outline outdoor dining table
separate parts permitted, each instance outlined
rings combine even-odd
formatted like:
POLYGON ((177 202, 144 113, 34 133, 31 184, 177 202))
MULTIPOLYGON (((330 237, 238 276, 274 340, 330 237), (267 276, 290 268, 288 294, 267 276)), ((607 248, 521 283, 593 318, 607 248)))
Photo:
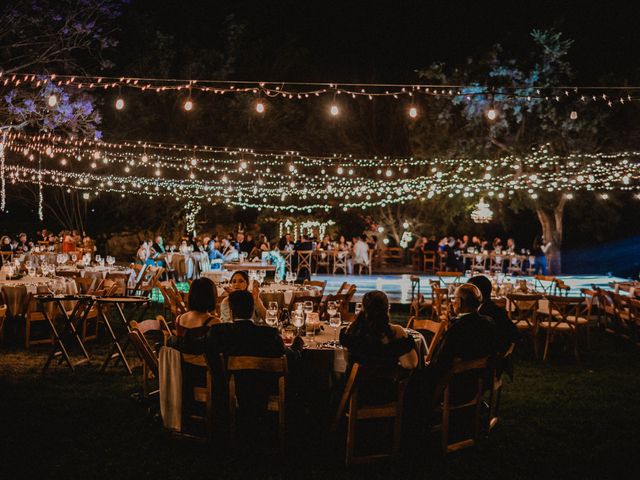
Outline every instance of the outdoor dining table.
MULTIPOLYGON (((29 306, 25 303, 27 294, 44 294, 51 293, 49 286, 52 282, 57 282, 62 291, 57 293, 72 294, 77 294, 77 284, 71 279, 66 279, 62 277, 25 276, 14 280, 9 279, 5 280, 0 280, 0 298, 3 298, 7 306, 8 316, 14 317, 26 314, 25 309, 29 306)), ((68 309, 74 308, 71 302, 65 301, 65 307, 68 309)), ((49 305, 49 314, 54 315, 52 309, 53 305, 49 305)))
POLYGON ((230 271, 255 271, 259 270, 270 271, 275 271, 277 266, 273 265, 265 264, 261 262, 230 262, 228 263, 224 263, 223 266, 224 269, 230 271))
POLYGON ((51 329, 53 337, 53 346, 43 368, 43 372, 47 370, 51 362, 54 358, 59 357, 61 362, 64 360, 70 369, 74 372, 74 367, 88 362, 90 357, 79 334, 75 324, 84 321, 89 311, 90 306, 94 301, 94 297, 88 295, 42 294, 38 294, 33 297, 42 305, 42 312, 51 329), (84 358, 74 364, 71 359, 65 340, 70 338, 75 341, 80 347, 84 358), (63 302, 73 302, 74 306, 70 313, 67 311, 63 302), (62 318, 62 324, 61 328, 56 327, 56 318, 62 318), (53 315, 47 307, 49 305, 54 306, 53 315), (55 314, 56 308, 59 315, 55 314))
POLYGON ((98 315, 104 322, 112 343, 112 348, 106 357, 101 367, 100 372, 104 371, 110 362, 114 360, 116 364, 120 360, 130 375, 132 370, 126 358, 125 351, 129 341, 127 340, 124 347, 121 344, 122 338, 118 337, 108 316, 108 306, 115 306, 118 318, 124 326, 128 335, 130 330, 129 323, 124 312, 124 306, 130 306, 134 307, 132 314, 140 307, 149 303, 151 299, 147 297, 137 296, 127 296, 123 297, 99 297, 95 299, 98 307, 98 315))
POLYGON ((206 262, 208 265, 208 258, 207 254, 199 251, 195 252, 186 253, 174 252, 167 252, 160 254, 157 258, 165 261, 170 270, 174 272, 178 279, 187 280, 199 277, 201 271, 206 270, 201 265, 206 257, 206 262))

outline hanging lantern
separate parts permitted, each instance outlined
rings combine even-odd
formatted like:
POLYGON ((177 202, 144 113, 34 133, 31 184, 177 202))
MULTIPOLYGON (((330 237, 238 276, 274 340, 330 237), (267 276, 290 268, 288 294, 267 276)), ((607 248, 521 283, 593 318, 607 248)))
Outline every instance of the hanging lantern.
POLYGON ((493 217, 493 213, 489 206, 489 204, 485 203, 483 197, 481 197, 475 209, 471 214, 472 220, 476 223, 489 223, 493 217))

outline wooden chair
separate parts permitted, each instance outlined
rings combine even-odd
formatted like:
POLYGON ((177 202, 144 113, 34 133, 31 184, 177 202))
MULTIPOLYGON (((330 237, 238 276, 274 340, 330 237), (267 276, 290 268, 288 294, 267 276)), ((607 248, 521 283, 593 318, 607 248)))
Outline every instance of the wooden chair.
POLYGON ((436 389, 434 400, 436 407, 436 412, 440 414, 441 418, 440 424, 433 427, 432 431, 440 433, 442 454, 447 454, 476 444, 480 437, 481 431, 484 384, 484 376, 490 364, 488 356, 480 359, 466 361, 455 359, 451 368, 446 377, 436 389), (469 434, 454 442, 450 442, 450 426, 452 414, 465 410, 469 411, 473 408, 473 424, 469 434), (474 384, 473 396, 469 399, 458 399, 452 398, 452 391, 456 381, 463 376, 468 381, 474 384))
POLYGON ((75 277, 74 279, 78 292, 82 294, 90 294, 94 291, 97 282, 97 278, 87 277, 75 277))
POLYGON ((298 261, 296 274, 299 275, 302 270, 305 269, 311 274, 312 269, 311 268, 311 262, 313 251, 310 250, 306 251, 299 251, 295 252, 297 255, 298 261))
POLYGON ((323 296, 327 283, 327 281, 322 281, 306 280, 303 282, 303 286, 312 287, 314 287, 320 290, 320 296, 323 296))
MULTIPOLYGON (((183 397, 183 408, 184 412, 183 421, 186 420, 195 424, 199 424, 204 425, 205 438, 209 440, 213 437, 213 399, 212 395, 213 379, 210 366, 208 366, 206 355, 199 355, 181 354, 182 371, 187 372, 191 369, 205 369, 206 373, 204 383, 197 383, 191 384, 188 390, 189 398, 183 397)), ((200 436, 182 431, 181 435, 193 438, 202 438, 200 436)), ((183 376, 183 381, 190 381, 183 376)))
POLYGON ((430 250, 424 252, 423 257, 423 271, 426 273, 435 273, 437 269, 436 267, 437 261, 437 252, 430 250))
POLYGON ((507 311, 511 320, 520 332, 526 332, 531 336, 534 352, 534 356, 538 359, 538 347, 537 343, 538 319, 539 302, 543 297, 539 294, 527 294, 513 293, 507 295, 507 311))
POLYGON ((556 278, 555 276, 541 275, 534 275, 534 286, 535 290, 542 293, 546 295, 548 294, 551 295, 553 294, 553 290, 556 284, 555 282, 556 278))
POLYGON ((509 257, 509 264, 506 271, 510 274, 522 274, 524 269, 524 257, 517 255, 509 257))
POLYGON ((499 273, 502 272, 503 268, 503 264, 504 258, 502 255, 491 255, 490 259, 489 270, 491 272, 499 273))
POLYGON ((28 349, 33 345, 44 344, 52 344, 54 340, 48 322, 41 309, 41 306, 31 293, 27 293, 25 297, 23 311, 24 312, 25 328, 25 348, 28 349), (33 325, 43 325, 48 332, 46 336, 35 338, 32 331, 33 325))
POLYGON ((333 265, 332 272, 334 275, 339 271, 346 275, 348 273, 348 269, 347 264, 348 266, 349 253, 346 251, 338 251, 334 252, 333 259, 333 265))
POLYGON ((424 254, 421 248, 414 248, 411 250, 412 270, 414 271, 418 271, 418 272, 423 270, 423 265, 424 261, 423 258, 424 254))
POLYGON ((630 298, 628 299, 629 315, 629 326, 630 338, 636 345, 640 345, 640 299, 630 298))
POLYGON ((346 410, 347 424, 345 462, 347 466, 378 461, 395 455, 399 452, 401 437, 402 415, 404 396, 407 380, 402 378, 396 382, 397 389, 395 400, 381 405, 367 405, 359 396, 359 390, 363 383, 369 380, 389 375, 384 372, 365 370, 356 362, 352 367, 344 389, 332 427, 333 432, 337 430, 346 410), (356 429, 358 421, 370 420, 374 419, 393 419, 393 435, 390 453, 383 453, 360 456, 355 456, 356 436, 356 429))
POLYGON ((278 394, 274 396, 270 396, 268 400, 267 409, 270 412, 277 412, 278 416, 278 432, 281 451, 284 452, 285 446, 285 393, 287 369, 287 362, 285 355, 275 358, 247 356, 228 356, 226 366, 226 372, 228 376, 228 392, 229 414, 231 444, 234 446, 237 444, 237 412, 239 405, 236 390, 236 375, 241 372, 260 372, 277 377, 278 389, 278 394))
POLYGON ((1 265, 5 265, 11 262, 13 256, 13 252, 11 251, 0 251, 0 258, 1 262, 0 263, 1 265))
POLYGON ((320 312, 320 305, 322 300, 322 296, 318 295, 303 295, 293 294, 291 302, 289 305, 289 310, 291 311, 296 303, 302 303, 306 301, 311 301, 313 305, 313 312, 320 312))
POLYGON ((464 273, 460 272, 438 271, 437 270, 436 275, 441 283, 445 285, 453 284, 454 285, 458 285, 464 273), (449 280, 449 282, 446 281, 449 280))
POLYGON ((538 325, 540 330, 546 331, 545 346, 543 356, 543 362, 547 357, 550 344, 554 337, 559 334, 563 334, 571 337, 573 344, 575 357, 579 360, 578 341, 577 330, 589 323, 580 314, 580 307, 583 302, 583 298, 575 298, 549 295, 544 297, 549 301, 549 312, 546 320, 540 321, 538 325))
POLYGON ((409 317, 420 317, 423 312, 430 311, 432 307, 432 298, 426 299, 421 292, 420 283, 420 277, 413 275, 410 277, 411 283, 411 299, 409 317))
POLYGON ((486 269, 486 259, 485 255, 477 254, 472 257, 471 270, 473 272, 485 273, 486 269))
POLYGON ((429 341, 428 352, 424 359, 424 363, 427 364, 431 361, 435 348, 443 336, 448 324, 448 321, 434 321, 430 319, 422 319, 415 317, 411 317, 407 324, 407 328, 411 328, 419 332, 424 336, 426 332, 431 335, 431 340, 429 341))
POLYGON ((314 273, 318 273, 321 268, 324 269, 325 273, 329 274, 330 266, 331 252, 321 251, 323 250, 318 250, 314 252, 313 256, 315 260, 315 266, 314 273))
POLYGON ((159 363, 157 355, 147 341, 137 322, 132 320, 129 324, 130 330, 128 335, 130 340, 134 347, 137 354, 142 361, 143 369, 142 379, 143 385, 143 393, 146 398, 159 393, 158 388, 152 391, 149 385, 152 378, 159 379, 159 363))
POLYGON ((510 361, 515 347, 515 343, 512 343, 505 353, 498 359, 494 368, 493 367, 492 384, 489 405, 489 431, 493 429, 500 421, 499 413, 503 384, 503 369, 500 367, 510 361))
POLYGON ((4 337, 4 325, 6 318, 7 306, 5 305, 0 305, 0 341, 2 341, 4 337))
POLYGON ((431 289, 432 299, 432 313, 431 318, 435 321, 439 321, 448 320, 449 316, 449 309, 450 301, 447 288, 440 288, 433 285, 431 289))

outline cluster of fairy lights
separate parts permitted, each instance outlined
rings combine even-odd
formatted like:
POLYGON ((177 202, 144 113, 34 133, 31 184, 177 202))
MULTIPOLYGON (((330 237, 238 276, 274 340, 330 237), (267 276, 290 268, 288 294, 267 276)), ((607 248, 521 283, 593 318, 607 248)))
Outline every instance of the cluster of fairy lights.
POLYGON ((231 149, 142 143, 112 144, 97 142, 64 140, 48 135, 30 136, 23 133, 11 133, 6 136, 4 175, 13 183, 30 183, 83 191, 83 198, 88 199, 102 192, 172 197, 177 200, 226 204, 243 208, 268 209, 296 212, 327 211, 335 207, 365 209, 442 195, 501 199, 523 193, 534 199, 544 192, 564 192, 569 199, 576 191, 596 191, 605 198, 611 190, 638 191, 640 177, 640 152, 621 152, 609 154, 578 154, 562 157, 549 154, 544 147, 525 157, 510 156, 497 159, 439 158, 429 159, 407 158, 364 158, 334 155, 314 156, 291 152, 259 152, 249 149, 231 149))
MULTIPOLYGON (((201 80, 187 79, 162 79, 131 77, 117 77, 82 75, 42 75, 31 73, 17 73, 5 76, 0 71, 0 86, 40 88, 52 85, 69 90, 117 90, 118 94, 112 102, 118 112, 126 108, 127 103, 122 93, 126 89, 159 94, 165 92, 179 92, 183 109, 188 113, 197 108, 194 93, 210 93, 220 95, 237 94, 252 95, 252 109, 258 114, 264 114, 270 106, 267 102, 272 98, 280 98, 292 100, 302 100, 328 96, 333 98, 327 107, 327 113, 334 117, 339 116, 343 107, 340 98, 368 98, 387 97, 407 101, 407 115, 413 119, 419 118, 420 112, 418 100, 422 98, 454 98, 471 102, 478 98, 492 100, 484 113, 491 122, 499 116, 499 110, 494 105, 506 100, 559 103, 570 102, 577 105, 594 104, 604 104, 611 107, 639 100, 640 86, 561 86, 550 88, 533 86, 491 87, 476 85, 323 83, 201 80)), ((59 101, 57 94, 53 91, 47 98, 48 107, 56 107, 59 101)), ((576 121, 578 114, 574 108, 570 113, 570 118, 576 121)))

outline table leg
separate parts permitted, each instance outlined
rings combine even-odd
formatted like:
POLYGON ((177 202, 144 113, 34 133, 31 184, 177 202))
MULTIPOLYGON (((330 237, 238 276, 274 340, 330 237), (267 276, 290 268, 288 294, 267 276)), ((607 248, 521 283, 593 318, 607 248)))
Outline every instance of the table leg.
MULTIPOLYGON (((105 312, 103 306, 99 304, 98 308, 100 316, 101 316, 110 335, 112 340, 113 346, 102 365, 100 371, 104 371, 108 365, 110 361, 114 359, 123 361, 122 362, 129 374, 132 374, 132 370, 127 360, 124 352, 105 312)), ((126 326, 127 323, 119 304, 115 303, 119 314, 126 326)))
POLYGON ((53 359, 57 356, 62 355, 62 356, 71 370, 74 371, 74 367, 71 362, 70 357, 55 326, 55 323, 52 321, 43 305, 42 311, 51 328, 54 338, 54 345, 51 352, 48 357, 46 362, 43 368, 43 373, 45 372, 53 359))

